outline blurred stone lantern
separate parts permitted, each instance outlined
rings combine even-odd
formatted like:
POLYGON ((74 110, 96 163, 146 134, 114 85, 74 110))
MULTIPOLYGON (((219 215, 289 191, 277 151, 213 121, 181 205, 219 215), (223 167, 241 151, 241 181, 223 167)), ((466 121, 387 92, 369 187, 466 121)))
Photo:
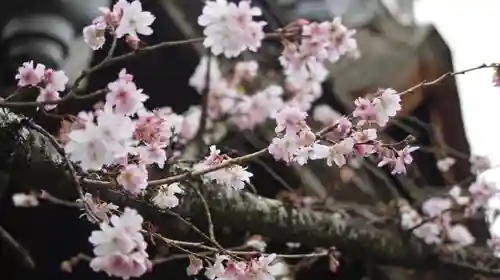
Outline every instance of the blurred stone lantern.
POLYGON ((32 60, 54 68, 61 68, 68 56, 71 45, 80 34, 80 30, 99 14, 98 7, 109 6, 111 0, 89 0, 81 1, 59 0, 46 0, 42 1, 32 0, 19 0, 11 2, 0 10, 1 27, 0 44, 2 52, 1 63, 4 86, 14 82, 12 77, 19 66, 22 62, 32 60))

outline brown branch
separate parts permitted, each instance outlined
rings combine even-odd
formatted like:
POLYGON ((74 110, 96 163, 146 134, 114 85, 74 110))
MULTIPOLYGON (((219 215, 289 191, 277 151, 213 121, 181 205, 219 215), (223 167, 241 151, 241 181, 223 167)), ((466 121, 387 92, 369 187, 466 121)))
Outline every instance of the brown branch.
MULTIPOLYGON (((399 265, 411 268, 432 268, 442 262, 484 273, 500 274, 500 260, 494 257, 489 249, 480 247, 468 247, 457 253, 436 252, 436 248, 429 247, 409 236, 405 236, 398 228, 377 227, 362 219, 344 218, 329 212, 293 209, 276 200, 264 198, 245 192, 239 192, 216 185, 204 185, 202 191, 217 230, 228 228, 235 232, 253 232, 274 240, 300 243, 305 247, 313 248, 318 247, 328 248, 335 245, 343 254, 381 264, 399 265)), ((72 177, 65 168, 64 160, 53 144, 45 135, 29 127, 22 128, 23 123, 16 116, 6 110, 0 110, 0 141, 4 145, 0 153, 0 161, 5 172, 13 178, 12 182, 22 182, 22 186, 31 186, 39 190, 44 189, 57 197, 74 199, 78 197, 72 177)), ((89 180, 82 185, 89 191, 98 194, 102 198, 118 205, 136 208, 146 219, 158 225, 161 233, 183 235, 185 231, 172 222, 171 215, 156 208, 143 198, 135 197, 111 185, 94 184, 89 180)), ((196 225, 206 222, 205 208, 201 199, 195 194, 188 191, 181 203, 173 212, 196 225)))
POLYGON ((0 227, 0 238, 6 245, 10 247, 16 252, 14 255, 22 260, 22 262, 26 267, 30 269, 34 269, 35 267, 35 263, 27 249, 26 249, 16 241, 14 237, 5 229, 1 226, 0 227))

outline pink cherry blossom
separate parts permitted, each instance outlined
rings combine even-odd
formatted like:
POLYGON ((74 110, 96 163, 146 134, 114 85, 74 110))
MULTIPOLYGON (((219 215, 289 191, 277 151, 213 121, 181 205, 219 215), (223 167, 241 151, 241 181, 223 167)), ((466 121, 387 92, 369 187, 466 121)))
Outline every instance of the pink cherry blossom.
POLYGON ((58 70, 58 71, 51 69, 47 69, 44 74, 44 77, 45 87, 55 91, 59 91, 60 92, 65 90, 67 82, 69 80, 64 71, 58 70))
POLYGON ((355 103, 356 107, 352 114, 354 117, 358 117, 362 119, 364 121, 376 121, 377 117, 377 110, 371 100, 370 100, 366 98, 360 97, 355 100, 355 103))
POLYGON ((455 251, 456 250, 461 248, 472 244, 475 243, 475 239, 466 227, 462 225, 458 224, 452 226, 445 232, 447 232, 447 236, 450 241, 453 242, 452 247, 455 251))
POLYGON ((95 257, 90 261, 90 267, 95 271, 103 271, 110 276, 120 277, 127 280, 131 277, 138 277, 145 273, 151 266, 146 249, 147 244, 141 234, 143 219, 135 210, 126 207, 124 212, 121 216, 111 215, 111 225, 105 222, 100 225, 100 230, 93 231, 88 241, 93 244, 95 257))
MULTIPOLYGON (((230 187, 237 190, 241 190, 245 187, 245 183, 250 183, 250 178, 254 175, 239 165, 235 164, 224 168, 218 169, 204 174, 202 177, 203 178, 210 181, 214 181, 219 184, 225 186, 230 187)), ((220 154, 220 150, 216 149, 216 148, 213 144, 210 148, 210 154, 201 162, 197 164, 192 168, 195 170, 202 170, 214 165, 222 163, 224 161, 229 159, 229 157, 220 154)))
POLYGON ((345 138, 345 139, 334 145, 330 147, 329 152, 329 153, 326 159, 327 161, 327 165, 331 167, 334 162, 338 167, 341 167, 346 164, 346 156, 354 152, 354 146, 356 142, 353 138, 345 138))
POLYGON ((445 158, 438 160, 437 165, 438 169, 443 172, 445 172, 449 171, 450 168, 454 165, 456 161, 454 158, 450 157, 445 157, 445 158))
POLYGON ((256 75, 258 70, 259 66, 257 62, 252 60, 253 61, 242 61, 237 63, 234 68, 235 73, 234 74, 236 80, 238 80, 242 79, 248 82, 251 82, 256 75))
MULTIPOLYGON (((206 85, 206 78, 208 66, 208 56, 203 56, 200 60, 195 70, 189 80, 189 85, 196 89, 200 94, 205 89, 206 85)), ((213 86, 221 81, 222 77, 222 74, 220 70, 218 60, 214 57, 210 57, 210 69, 209 78, 210 78, 209 82, 211 86, 213 86)))
POLYGON ((92 24, 87 26, 83 28, 83 32, 82 30, 84 40, 87 45, 90 46, 92 50, 98 50, 102 48, 105 43, 106 40, 105 35, 106 26, 104 24, 100 24, 96 23, 98 24, 92 24))
POLYGON ((461 195, 462 191, 460 187, 456 185, 455 184, 448 192, 448 193, 454 200, 458 205, 466 205, 470 203, 471 199, 469 196, 463 196, 461 195))
POLYGON ((233 3, 229 3, 225 0, 217 0, 215 1, 207 1, 201 15, 198 18, 198 24, 204 28, 203 32, 206 37, 203 43, 205 47, 210 48, 214 55, 224 54, 228 58, 236 57, 246 50, 257 51, 264 37, 263 27, 267 24, 262 21, 257 22, 253 20, 253 16, 260 16, 262 13, 260 9, 255 7, 250 7, 250 1, 243 0, 237 4, 233 3))
POLYGON ((438 244, 442 243, 443 240, 440 236, 442 232, 442 229, 440 225, 435 222, 426 222, 413 230, 413 233, 418 237, 422 239, 425 243, 430 244, 438 244))
POLYGON ((336 18, 333 22, 328 22, 316 23, 304 22, 297 24, 301 29, 301 40, 298 42, 286 42, 284 51, 279 59, 285 70, 285 74, 293 78, 293 80, 300 80, 304 81, 312 78, 319 82, 324 81, 325 77, 322 73, 323 64, 326 59, 332 62, 336 62, 341 56, 351 53, 357 53, 357 43, 353 36, 356 32, 347 28, 341 24, 340 18, 336 18))
POLYGON ((144 256, 145 252, 135 252, 130 254, 123 254, 117 253, 109 256, 97 257, 93 258, 90 263, 90 267, 95 271, 103 271, 109 276, 119 277, 125 280, 129 279, 132 277, 139 277, 146 273, 151 265, 151 262, 147 259, 147 255, 144 256))
POLYGON ((355 132, 352 136, 356 141, 355 150, 358 155, 363 156, 368 156, 376 151, 374 144, 375 140, 377 140, 377 130, 372 128, 373 129, 367 129, 355 132))
POLYGON ((291 107, 287 106, 282 109, 272 116, 276 119, 277 125, 274 131, 278 133, 284 131, 288 134, 289 133, 296 133, 300 130, 306 125, 305 120, 308 114, 295 107, 291 107))
POLYGON ((135 83, 127 81, 124 79, 117 79, 119 80, 109 83, 108 86, 109 91, 106 97, 106 105, 115 108, 116 112, 127 115, 132 115, 136 113, 140 110, 144 108, 144 103, 149 97, 142 93, 142 89, 137 89, 135 83))
POLYGON ((149 12, 143 11, 141 2, 139 0, 135 0, 124 7, 120 21, 115 31, 117 37, 120 38, 127 34, 137 37, 137 34, 146 35, 150 35, 154 32, 150 26, 156 18, 149 12))
POLYGON ((401 110, 401 96, 393 89, 389 88, 387 89, 379 89, 376 96, 373 100, 374 105, 379 108, 379 114, 385 114, 388 118, 396 116, 397 112, 401 110))
POLYGON ((161 144, 155 144, 157 143, 150 144, 146 143, 145 145, 142 145, 136 148, 139 155, 141 162, 147 165, 152 164, 154 163, 158 165, 159 168, 163 168, 167 159, 166 151, 165 150, 166 146, 161 144))
MULTIPOLYGON (((92 214, 98 218, 101 222, 110 223, 110 217, 114 212, 118 210, 118 206, 112 203, 103 202, 98 199, 93 197, 91 193, 85 193, 83 200, 77 198, 77 202, 81 203, 85 203, 91 210, 92 214)), ((88 221, 93 223, 96 222, 85 210, 82 206, 82 208, 85 212, 81 216, 87 217, 88 221)))
POLYGON ((179 205, 179 198, 175 195, 184 193, 183 189, 182 189, 178 183, 174 183, 167 186, 165 186, 161 187, 156 196, 152 198, 152 202, 158 207, 162 209, 171 208, 175 207, 179 205))
POLYGON ((452 206, 452 202, 449 198, 432 197, 425 201, 422 205, 422 212, 431 217, 436 217, 440 216, 443 212, 451 208, 452 206))
POLYGON ((38 63, 35 68, 33 60, 28 62, 24 62, 22 66, 18 68, 18 72, 15 77, 16 80, 18 80, 18 86, 21 87, 32 86, 36 86, 42 82, 46 67, 42 64, 38 63))
POLYGON ((188 266, 186 269, 187 275, 190 276, 197 275, 203 268, 203 261, 200 259, 192 255, 189 255, 189 261, 190 261, 188 266))
POLYGON ((76 129, 71 131, 68 135, 69 140, 64 147, 69 159, 80 164, 81 167, 85 170, 100 170, 105 165, 112 163, 115 158, 115 154, 109 149, 105 141, 100 137, 101 135, 99 128, 94 124, 88 123, 84 129, 76 129))
POLYGON ((313 111, 313 119, 323 124, 324 125, 332 125, 338 120, 341 118, 341 114, 334 110, 329 106, 324 104, 315 107, 313 111))
POLYGON ((294 159, 295 153, 299 150, 300 146, 297 141, 297 137, 289 135, 285 135, 284 137, 277 137, 273 138, 268 148, 269 153, 273 156, 275 160, 282 160, 289 163, 294 159))
POLYGON ((137 194, 142 192, 147 186, 148 173, 144 165, 128 164, 130 165, 125 166, 117 178, 117 182, 121 185, 127 190, 133 194, 137 194))
MULTIPOLYGON (((55 101, 60 100, 60 96, 58 91, 56 91, 49 87, 50 88, 44 88, 40 89, 40 91, 36 101, 39 102, 55 101)), ((56 108, 58 104, 48 104, 44 105, 45 110, 52 110, 56 108)))
POLYGON ((381 160, 378 165, 380 167, 388 165, 392 168, 391 174, 406 174, 406 166, 412 163, 413 159, 410 153, 418 149, 418 147, 412 147, 408 146, 395 152, 386 150, 387 152, 383 155, 381 160))

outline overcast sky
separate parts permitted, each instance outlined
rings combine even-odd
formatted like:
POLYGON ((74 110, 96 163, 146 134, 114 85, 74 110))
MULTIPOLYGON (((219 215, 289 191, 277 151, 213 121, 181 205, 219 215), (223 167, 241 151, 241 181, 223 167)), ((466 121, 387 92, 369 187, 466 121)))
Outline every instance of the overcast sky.
MULTIPOLYGON (((500 34, 499 30, 500 0, 416 0, 416 15, 418 20, 424 22, 432 22, 443 36, 451 49, 453 54, 455 70, 460 70, 491 62, 500 62, 500 34)), ((494 165, 500 164, 500 89, 492 86, 491 82, 493 70, 488 68, 457 77, 457 82, 459 89, 463 116, 468 137, 473 153, 489 156, 494 165)), ((493 176, 500 181, 500 168, 490 172, 488 176, 493 176)))

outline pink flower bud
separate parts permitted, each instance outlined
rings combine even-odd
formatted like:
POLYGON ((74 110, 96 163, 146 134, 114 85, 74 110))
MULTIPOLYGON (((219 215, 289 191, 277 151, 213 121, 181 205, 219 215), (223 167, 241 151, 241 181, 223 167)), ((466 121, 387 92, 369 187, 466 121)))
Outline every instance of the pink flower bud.
POLYGON ((140 39, 134 36, 130 35, 129 34, 126 38, 126 41, 130 48, 134 50, 136 50, 140 47, 139 46, 140 39))

